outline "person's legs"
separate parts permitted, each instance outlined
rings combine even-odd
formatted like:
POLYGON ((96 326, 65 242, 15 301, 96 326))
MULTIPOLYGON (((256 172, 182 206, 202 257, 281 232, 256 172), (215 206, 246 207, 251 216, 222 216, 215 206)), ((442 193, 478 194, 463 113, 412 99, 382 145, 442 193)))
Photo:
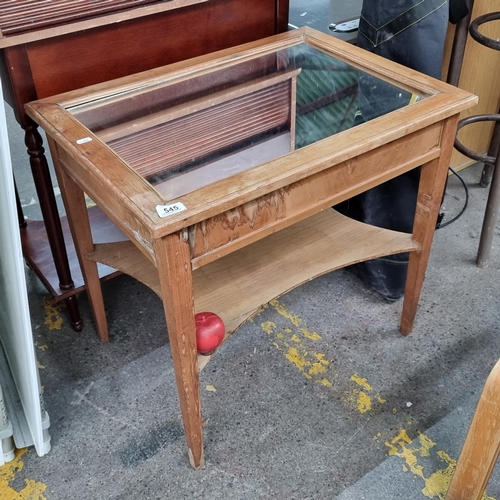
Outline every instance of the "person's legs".
MULTIPOLYGON (((363 2, 357 45, 379 55, 436 78, 440 78, 444 46, 448 21, 448 4, 446 0, 368 0, 363 2)), ((355 197, 336 207, 341 212, 357 220, 389 229, 407 232, 412 232, 420 170, 414 170, 355 197)), ((365 283, 389 300, 396 300, 402 297, 406 279, 408 259, 407 253, 361 263, 351 268, 365 283)), ((393 86, 383 84, 369 75, 361 75, 359 82, 359 122, 368 121, 402 106, 397 100, 406 99, 408 105, 412 97, 403 94, 393 86)))

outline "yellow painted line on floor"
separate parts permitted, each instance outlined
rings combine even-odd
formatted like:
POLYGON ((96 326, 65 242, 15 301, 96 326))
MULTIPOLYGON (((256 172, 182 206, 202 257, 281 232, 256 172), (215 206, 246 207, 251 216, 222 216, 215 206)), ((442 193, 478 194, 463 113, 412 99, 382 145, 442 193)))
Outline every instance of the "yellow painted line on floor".
MULTIPOLYGON (((280 330, 275 323, 270 321, 260 323, 261 329, 267 333, 272 340, 273 345, 284 354, 287 359, 307 378, 315 381, 327 387, 333 387, 332 373, 333 369, 331 364, 328 360, 326 354, 319 352, 315 349, 315 343, 322 339, 321 335, 304 327, 301 318, 287 310, 285 306, 277 300, 273 300, 268 305, 289 321, 290 325, 280 330)), ((367 393, 374 391, 367 380, 354 373, 350 379, 356 384, 353 389, 344 393, 341 398, 344 403, 356 409, 363 414, 373 409, 372 395, 367 393)), ((379 394, 373 396, 378 403, 383 405, 386 401, 379 394)), ((257 320, 258 315, 253 321, 257 320)))
POLYGON ((60 330, 62 326, 63 319, 60 315, 61 308, 63 307, 62 303, 58 303, 51 297, 44 297, 43 302, 43 306, 45 310, 45 319, 44 323, 48 326, 49 330, 60 330))
POLYGON ((47 500, 43 494, 46 489, 46 485, 43 483, 28 479, 24 479, 25 485, 20 491, 17 491, 10 485, 14 480, 17 474, 23 469, 24 463, 21 458, 27 451, 27 449, 16 450, 16 455, 13 461, 9 462, 2 466, 0 466, 0 499, 5 500, 47 500))
POLYGON ((290 321, 294 326, 299 327, 301 334, 308 339, 313 341, 321 339, 320 335, 315 332, 311 332, 305 328, 301 327, 300 324, 302 321, 299 317, 288 312, 284 306, 277 300, 274 300, 269 303, 278 313, 290 321))
MULTIPOLYGON (((404 461, 403 468, 404 472, 410 472, 424 481, 424 487, 421 492, 427 497, 433 499, 437 498, 441 500, 444 499, 452 476, 456 467, 456 460, 452 459, 445 451, 435 449, 436 443, 423 434, 419 434, 418 438, 412 441, 409 437, 406 430, 402 430, 396 437, 389 442, 384 443, 389 448, 388 455, 400 457, 404 461), (420 462, 422 458, 429 457, 434 453, 443 464, 443 468, 426 475, 424 467, 420 462)), ((481 500, 495 500, 494 497, 489 496, 485 493, 481 500)))
POLYGON ((318 352, 308 347, 307 343, 314 342, 321 339, 320 335, 315 332, 310 331, 301 325, 301 320, 299 317, 289 313, 283 305, 276 300, 269 303, 276 311, 290 322, 291 326, 280 330, 275 323, 270 321, 261 323, 260 326, 270 337, 274 346, 285 355, 286 358, 307 378, 328 387, 333 386, 332 382, 327 376, 329 370, 331 365, 327 359, 325 354, 318 352))
MULTIPOLYGON (((374 391, 373 390, 372 386, 368 383, 366 378, 363 378, 354 373, 349 380, 354 382, 364 390, 354 390, 351 394, 351 399, 354 399, 357 395, 356 404, 358 411, 362 414, 372 410, 372 396, 366 393, 374 391)), ((375 398, 380 404, 384 404, 387 401, 380 396, 381 395, 376 395, 375 398)))
POLYGON ((372 388, 368 383, 366 378, 362 378, 356 374, 355 374, 351 376, 351 380, 358 384, 358 385, 362 387, 368 391, 372 391, 372 388))
POLYGON ((356 408, 361 415, 374 409, 376 403, 383 405, 387 401, 378 394, 373 395, 373 388, 368 382, 366 378, 363 378, 356 374, 353 374, 349 379, 356 384, 356 387, 349 391, 345 391, 341 398, 342 401, 350 406, 356 408))
MULTIPOLYGON (((421 432, 417 439, 412 441, 409 437, 407 431, 403 429, 391 441, 384 441, 381 431, 371 440, 375 445, 384 443, 388 450, 388 455, 400 457, 403 461, 403 471, 411 473, 423 480, 424 487, 422 491, 427 498, 444 500, 449 483, 456 467, 456 460, 452 459, 445 451, 436 449, 436 444, 421 432), (421 462, 424 457, 431 457, 431 452, 435 454, 443 464, 443 468, 426 473, 421 462)), ((332 367, 325 354, 316 351, 313 344, 322 338, 317 332, 312 332, 302 326, 302 319, 290 312, 279 301, 275 300, 269 303, 280 315, 289 320, 291 325, 280 330, 274 322, 270 321, 259 323, 262 330, 268 334, 274 346, 307 378, 335 390, 332 379, 327 376, 332 374, 332 367)), ((344 391, 340 398, 343 403, 357 410, 362 415, 373 410, 374 401, 383 406, 387 401, 379 394, 373 395, 373 388, 366 378, 353 374, 349 379, 356 386, 351 390, 344 391)), ((485 493, 482 500, 497 500, 485 493)), ((392 412, 397 414, 397 409, 393 407, 392 412)), ((252 321, 257 322, 258 314, 252 321)), ((407 425, 412 425, 412 421, 407 421, 407 425)))

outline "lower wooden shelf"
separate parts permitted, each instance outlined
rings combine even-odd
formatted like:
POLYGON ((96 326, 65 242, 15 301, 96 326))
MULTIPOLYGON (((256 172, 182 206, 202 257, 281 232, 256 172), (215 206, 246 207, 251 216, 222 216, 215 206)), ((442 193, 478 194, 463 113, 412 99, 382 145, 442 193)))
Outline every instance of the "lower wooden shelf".
MULTIPOLYGON (((52 296, 58 301, 64 300, 73 295, 85 290, 84 280, 81 272, 67 219, 66 217, 61 217, 61 225, 70 269, 74 287, 68 290, 61 290, 52 252, 48 241, 44 220, 28 220, 26 226, 20 230, 23 252, 27 263, 34 271, 52 296)), ((89 213, 94 241, 98 243, 123 240, 128 239, 118 228, 97 206, 89 208, 89 213)), ((103 281, 112 278, 122 273, 105 265, 101 264, 99 268, 99 275, 103 281)))
MULTIPOLYGON (((328 209, 198 269, 193 272, 195 312, 213 311, 223 318, 228 336, 267 303, 300 285, 328 272, 362 261, 403 252, 419 250, 419 245, 412 240, 412 235, 379 228, 355 221, 338 213, 332 209, 328 209)), ((86 256, 91 260, 113 267, 141 281, 161 297, 161 293, 156 268, 130 241, 116 243, 96 244, 95 251, 86 256)), ((198 363, 201 369, 207 361, 207 356, 202 356, 198 363)))

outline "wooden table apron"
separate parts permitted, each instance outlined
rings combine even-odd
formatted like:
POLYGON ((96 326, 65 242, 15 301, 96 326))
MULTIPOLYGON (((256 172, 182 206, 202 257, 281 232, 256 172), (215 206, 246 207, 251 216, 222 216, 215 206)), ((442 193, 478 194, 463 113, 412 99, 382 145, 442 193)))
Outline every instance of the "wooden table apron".
MULTIPOLYGON (((26 105, 28 114, 45 128, 100 339, 106 341, 109 335, 96 262, 106 264, 140 280, 158 294, 163 302, 191 465, 196 468, 204 464, 199 382, 199 373, 210 357, 197 355, 194 313, 211 310, 223 318, 229 335, 269 301, 315 277, 353 263, 395 253, 410 252, 410 256, 400 329, 405 336, 412 330, 441 200, 460 111, 474 105, 476 97, 352 47, 334 44, 330 37, 300 30, 262 41, 225 51, 217 64, 235 64, 238 59, 290 45, 303 36, 339 57, 430 95, 419 102, 216 182, 168 202, 182 201, 188 209, 161 219, 155 209, 167 200, 59 104, 66 108, 142 84, 137 76, 26 105), (422 166, 413 231, 411 235, 379 228, 352 220, 337 213, 331 206, 417 167, 422 166), (94 245, 84 194, 88 194, 111 220, 130 240, 94 245)), ((195 61, 169 66, 169 75, 184 75, 187 68, 212 71, 214 60, 209 55, 195 61)), ((165 81, 165 68, 147 73, 147 84, 165 81)))

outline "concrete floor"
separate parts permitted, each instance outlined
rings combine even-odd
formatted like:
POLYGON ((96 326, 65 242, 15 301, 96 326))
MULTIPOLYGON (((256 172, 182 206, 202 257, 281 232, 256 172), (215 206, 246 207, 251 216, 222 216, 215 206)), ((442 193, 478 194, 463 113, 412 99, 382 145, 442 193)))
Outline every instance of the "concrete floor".
MULTIPOLYGON (((500 353, 500 264, 498 227, 489 269, 478 269, 474 263, 487 191, 478 187, 479 167, 471 167, 463 173, 470 189, 470 205, 464 216, 449 227, 437 231, 413 334, 405 338, 397 331, 402 302, 388 303, 345 271, 334 272, 288 293, 245 324, 220 350, 201 375, 206 467, 196 472, 189 467, 162 307, 158 298, 141 284, 124 275, 103 285, 111 333, 111 343, 99 344, 85 294, 78 298, 86 326, 81 334, 72 331, 63 305, 54 302, 31 271, 27 270, 30 308, 46 406, 51 418, 52 452, 40 459, 31 447, 0 470, 0 498, 60 499, 332 499, 442 499, 483 384, 500 353)), ((9 130, 16 177, 27 216, 37 217, 38 207, 32 186, 20 131, 11 116, 9 130)), ((448 219, 460 210, 464 199, 463 187, 451 177, 443 209, 448 219)), ((491 498, 500 498, 500 482, 495 475, 488 489, 491 498)))

